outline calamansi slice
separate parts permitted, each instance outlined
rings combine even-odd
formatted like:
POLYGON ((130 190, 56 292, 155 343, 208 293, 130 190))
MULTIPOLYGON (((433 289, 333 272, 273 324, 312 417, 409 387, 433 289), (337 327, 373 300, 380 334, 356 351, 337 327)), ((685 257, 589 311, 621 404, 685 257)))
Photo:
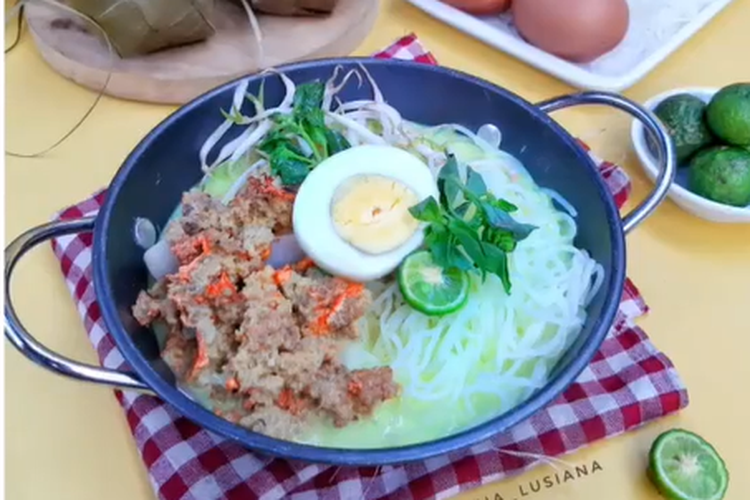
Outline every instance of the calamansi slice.
POLYGON ((440 316, 454 312, 462 308, 466 303, 468 298, 469 280, 468 274, 458 269, 445 269, 435 263, 429 251, 419 251, 408 256, 401 264, 398 271, 398 281, 401 292, 405 300, 412 308, 427 315, 440 316))
POLYGON ((696 434, 682 429, 673 429, 660 435, 652 445, 649 456, 649 476, 663 496, 671 500, 720 500, 724 498, 728 485, 728 472, 724 462, 714 447, 696 434))

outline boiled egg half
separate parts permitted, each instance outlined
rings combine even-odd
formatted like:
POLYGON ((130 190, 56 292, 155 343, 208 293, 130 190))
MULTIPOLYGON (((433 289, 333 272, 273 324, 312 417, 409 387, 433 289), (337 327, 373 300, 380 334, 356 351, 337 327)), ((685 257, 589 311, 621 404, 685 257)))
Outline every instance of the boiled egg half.
POLYGON ((423 242, 423 224, 412 217, 408 209, 430 196, 438 198, 438 190, 433 174, 425 163, 407 151, 389 146, 364 145, 351 148, 329 157, 311 171, 299 188, 293 207, 293 224, 295 236, 302 250, 322 269, 334 275, 361 282, 378 279, 392 272, 408 254, 417 249, 423 242))

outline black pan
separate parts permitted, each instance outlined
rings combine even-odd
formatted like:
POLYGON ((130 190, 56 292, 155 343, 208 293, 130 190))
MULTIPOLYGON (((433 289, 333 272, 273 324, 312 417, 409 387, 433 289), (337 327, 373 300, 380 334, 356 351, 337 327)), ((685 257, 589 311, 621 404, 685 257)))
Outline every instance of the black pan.
MULTIPOLYGON (((588 251, 605 269, 604 285, 589 307, 587 321, 576 342, 567 351, 553 371, 547 384, 516 408, 468 430, 430 442, 397 448, 365 450, 323 448, 282 441, 234 425, 194 402, 176 388, 173 377, 160 358, 155 337, 138 325, 130 313, 138 292, 146 286, 147 273, 142 260, 143 251, 133 240, 133 225, 137 217, 147 218, 162 227, 184 192, 197 183, 202 176, 197 149, 222 120, 219 109, 229 109, 237 81, 219 87, 184 105, 150 132, 125 160, 109 187, 106 201, 97 218, 52 223, 30 229, 6 248, 6 337, 29 359, 60 374, 109 386, 153 393, 202 426, 264 454, 311 461, 350 465, 378 465, 412 461, 460 449, 505 431, 547 406, 574 381, 592 359, 613 323, 620 300, 626 272, 625 235, 645 219, 663 200, 676 172, 674 149, 665 130, 649 111, 617 94, 587 92, 556 98, 535 105, 496 85, 454 70, 405 61, 346 58, 306 62, 278 68, 297 83, 329 78, 337 65, 352 69, 362 63, 380 85, 386 99, 407 119, 425 124, 459 123, 475 131, 483 124, 495 124, 503 133, 503 149, 520 158, 539 185, 558 191, 579 211, 576 245, 588 251), (104 320, 133 373, 123 373, 70 360, 48 350, 31 336, 15 314, 10 297, 10 277, 16 263, 30 248, 60 235, 93 231, 93 272, 95 288, 104 320), (662 166, 657 185, 644 202, 622 219, 593 161, 576 140, 547 115, 554 110, 581 105, 607 105, 623 110, 642 121, 655 140, 662 166)), ((257 94, 261 80, 266 79, 265 94, 271 102, 281 100, 284 88, 277 77, 250 75, 248 91, 257 94)), ((369 90, 351 85, 341 93, 342 100, 369 98, 369 90)))

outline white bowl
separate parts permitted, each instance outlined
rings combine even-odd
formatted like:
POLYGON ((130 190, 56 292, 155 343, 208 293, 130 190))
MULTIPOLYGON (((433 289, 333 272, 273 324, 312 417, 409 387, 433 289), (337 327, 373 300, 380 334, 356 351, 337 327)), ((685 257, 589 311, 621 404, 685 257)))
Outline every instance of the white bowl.
MULTIPOLYGON (((686 169, 682 166, 678 171, 676 180, 669 189, 668 196, 679 206, 686 211, 706 220, 722 223, 750 223, 750 207, 737 207, 721 204, 705 198, 693 193, 686 188, 686 169)), ((643 126, 640 121, 635 120, 631 127, 631 136, 634 147, 644 171, 653 182, 657 176, 660 169, 648 147, 643 126)), ((652 111, 660 102, 673 95, 684 93, 692 94, 707 103, 719 89, 713 88, 678 88, 655 96, 644 103, 644 107, 652 111)))

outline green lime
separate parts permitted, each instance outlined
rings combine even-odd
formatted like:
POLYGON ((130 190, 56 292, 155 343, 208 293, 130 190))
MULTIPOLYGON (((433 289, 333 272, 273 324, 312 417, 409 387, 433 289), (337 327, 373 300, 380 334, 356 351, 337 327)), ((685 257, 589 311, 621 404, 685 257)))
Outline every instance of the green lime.
POLYGON ((740 148, 727 146, 711 147, 700 152, 694 156, 690 164, 688 174, 688 188, 694 193, 711 200, 728 205, 743 207, 750 205, 750 152, 740 148))
POLYGON ((716 136, 729 144, 740 146, 750 146, 750 83, 738 83, 721 88, 714 96, 707 107, 706 112, 707 123, 716 136))
POLYGON ((654 112, 666 127, 674 143, 679 165, 683 165, 696 151, 713 143, 714 139, 705 122, 704 116, 706 105, 701 99, 690 94, 679 94, 667 98, 656 106, 654 112))
POLYGON ((401 293, 408 304, 415 309, 427 315, 440 316, 454 312, 462 308, 466 303, 468 298, 469 280, 467 273, 458 269, 445 269, 435 263, 430 252, 426 251, 419 251, 408 256, 401 264, 398 271, 398 282, 401 293))
POLYGON ((649 476, 662 495, 669 500, 720 500, 724 498, 728 486, 729 476, 724 462, 715 449, 701 437, 691 432, 679 428, 663 432, 654 442, 649 453, 649 476))

